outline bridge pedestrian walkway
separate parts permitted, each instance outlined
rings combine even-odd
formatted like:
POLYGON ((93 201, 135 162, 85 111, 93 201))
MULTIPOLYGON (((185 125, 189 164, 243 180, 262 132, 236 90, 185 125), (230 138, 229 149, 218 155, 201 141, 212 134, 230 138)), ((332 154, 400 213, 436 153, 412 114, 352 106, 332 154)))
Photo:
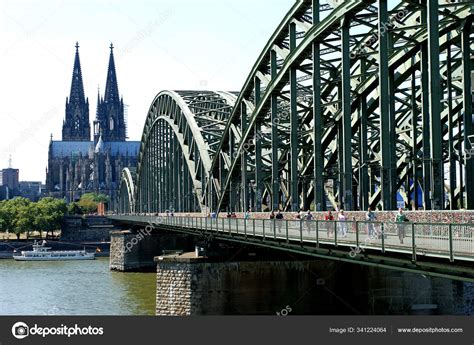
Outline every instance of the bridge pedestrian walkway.
POLYGON ((368 250, 376 251, 382 254, 394 254, 398 253, 403 256, 411 255, 411 259, 416 261, 418 257, 434 257, 444 259, 449 263, 455 261, 474 262, 474 224, 422 223, 407 223, 350 221, 296 220, 221 218, 142 215, 129 215, 110 216, 110 218, 127 222, 145 224, 158 227, 163 226, 199 232, 221 234, 232 236, 241 236, 245 239, 253 240, 257 239, 266 242, 278 242, 295 243, 306 246, 317 248, 321 246, 347 249, 351 258, 368 250))

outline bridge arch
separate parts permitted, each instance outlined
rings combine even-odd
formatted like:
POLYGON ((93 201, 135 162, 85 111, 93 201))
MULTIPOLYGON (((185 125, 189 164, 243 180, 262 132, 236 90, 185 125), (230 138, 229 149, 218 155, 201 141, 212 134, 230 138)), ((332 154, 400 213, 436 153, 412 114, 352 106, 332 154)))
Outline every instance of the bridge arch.
POLYGON ((176 212, 189 212, 204 211, 207 195, 203 191, 203 184, 211 179, 209 175, 212 159, 216 152, 215 148, 219 141, 222 130, 232 109, 235 97, 232 93, 208 91, 163 91, 156 96, 149 110, 142 137, 137 170, 136 196, 137 204, 137 212, 164 212, 168 210, 176 212))
POLYGON ((119 213, 127 213, 135 212, 135 178, 136 172, 134 168, 124 168, 121 173, 121 179, 119 188, 118 209, 119 213))

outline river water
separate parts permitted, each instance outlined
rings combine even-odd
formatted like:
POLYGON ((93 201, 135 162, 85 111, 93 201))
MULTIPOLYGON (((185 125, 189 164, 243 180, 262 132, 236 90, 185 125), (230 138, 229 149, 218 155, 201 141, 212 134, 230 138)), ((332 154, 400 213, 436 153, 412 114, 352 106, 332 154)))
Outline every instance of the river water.
POLYGON ((109 258, 98 258, 94 260, 81 261, 17 262, 11 259, 0 259, 0 315, 154 315, 155 307, 156 273, 123 273, 110 271, 108 267, 109 258))

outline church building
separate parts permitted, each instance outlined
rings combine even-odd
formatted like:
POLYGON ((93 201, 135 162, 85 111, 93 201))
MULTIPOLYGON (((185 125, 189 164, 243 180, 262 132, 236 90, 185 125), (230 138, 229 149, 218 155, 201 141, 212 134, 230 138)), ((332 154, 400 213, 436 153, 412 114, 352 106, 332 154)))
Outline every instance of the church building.
POLYGON ((123 99, 119 95, 112 43, 110 47, 110 55, 104 96, 98 95, 96 117, 93 123, 93 138, 91 138, 91 125, 89 117, 89 100, 85 96, 79 54, 79 46, 76 42, 76 49, 70 94, 66 99, 65 114, 62 130, 62 140, 53 140, 52 136, 49 144, 48 161, 46 172, 46 184, 47 194, 54 197, 65 198, 67 202, 79 199, 82 194, 90 192, 103 193, 109 196, 113 206, 115 200, 120 181, 121 172, 123 167, 135 167, 140 146, 140 141, 127 141, 127 131, 123 99))

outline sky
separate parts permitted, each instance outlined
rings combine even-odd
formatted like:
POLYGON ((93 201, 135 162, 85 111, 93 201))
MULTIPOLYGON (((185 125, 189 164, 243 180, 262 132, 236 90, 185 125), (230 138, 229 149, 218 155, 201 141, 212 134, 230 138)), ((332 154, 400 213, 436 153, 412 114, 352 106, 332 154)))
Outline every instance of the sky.
POLYGON ((108 0, 0 0, 0 91, 2 103, 0 109, 0 168, 8 167, 10 154, 12 158, 12 167, 20 169, 20 181, 44 181, 50 135, 55 140, 61 140, 62 121, 65 115, 65 101, 70 91, 76 41, 78 41, 85 92, 90 104, 89 112, 91 124, 95 116, 98 88, 103 95, 111 41, 115 47, 114 51, 119 91, 128 107, 128 135, 131 140, 140 140, 147 111, 155 95, 162 90, 218 90, 239 91, 263 47, 295 0, 108 0))

